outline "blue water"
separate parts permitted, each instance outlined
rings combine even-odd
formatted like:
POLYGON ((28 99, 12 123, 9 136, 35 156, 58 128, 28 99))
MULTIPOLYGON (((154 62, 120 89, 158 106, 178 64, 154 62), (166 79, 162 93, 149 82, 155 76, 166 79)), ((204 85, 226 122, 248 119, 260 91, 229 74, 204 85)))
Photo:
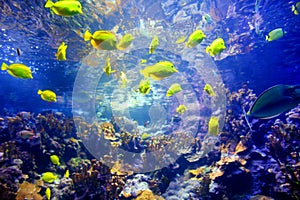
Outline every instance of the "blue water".
MULTIPOLYGON (((82 32, 87 29, 94 31, 98 29, 111 29, 116 25, 123 25, 118 32, 122 32, 140 26, 140 19, 158 20, 164 28, 170 27, 173 32, 184 26, 188 29, 194 28, 199 22, 203 13, 207 13, 211 15, 214 21, 214 26, 206 31, 206 35, 223 37, 229 48, 236 44, 240 46, 239 52, 232 56, 227 52, 228 56, 215 62, 227 87, 235 90, 244 82, 249 81, 249 86, 259 93, 270 86, 280 83, 297 84, 297 74, 299 70, 299 57, 296 52, 299 52, 299 17, 290 12, 293 2, 276 1, 261 1, 255 13, 255 1, 207 1, 194 3, 193 1, 165 1, 152 3, 141 1, 121 2, 122 15, 117 11, 113 11, 105 15, 103 11, 108 10, 104 2, 100 3, 90 2, 82 2, 85 15, 68 18, 52 15, 43 6, 43 2, 37 1, 1 1, 1 62, 21 62, 28 65, 35 71, 33 80, 19 80, 2 72, 1 84, 2 108, 7 108, 15 111, 28 110, 35 110, 49 108, 48 104, 39 100, 35 90, 42 88, 52 88, 60 96, 64 96, 71 102, 72 88, 81 59, 90 52, 93 48, 75 33, 78 29, 82 32), (281 26, 287 33, 282 39, 269 43, 265 41, 265 35, 270 31, 281 26), (67 53, 67 61, 59 62, 55 60, 56 47, 64 40, 69 46, 67 53), (261 35, 255 34, 255 20, 260 21, 259 27, 261 35), (20 57, 17 56, 16 48, 21 49, 22 53, 20 57), (30 106, 35 101, 35 107, 30 106), (254 29, 250 30, 251 25, 254 29)), ((51 109, 71 109, 70 102, 66 104, 49 105, 51 109)))
MULTIPOLYGON (((17 111, 32 109, 36 111, 49 106, 40 100, 32 89, 51 88, 56 91, 59 96, 66 96, 70 101, 72 88, 81 59, 93 48, 73 31, 90 29, 92 31, 99 29, 112 29, 115 25, 122 24, 123 26, 119 31, 125 31, 139 26, 139 19, 146 19, 158 20, 164 28, 171 27, 171 31, 175 31, 184 24, 186 29, 193 28, 201 19, 201 14, 206 13, 211 14, 215 24, 212 30, 205 34, 223 37, 229 48, 234 44, 241 45, 240 52, 235 55, 216 61, 218 68, 227 87, 234 89, 238 88, 242 82, 249 81, 249 86, 259 93, 268 87, 279 83, 296 84, 299 78, 299 57, 296 52, 299 52, 299 17, 291 13, 291 6, 293 2, 288 3, 283 1, 261 1, 258 7, 258 13, 255 13, 254 1, 235 2, 231 1, 208 1, 201 4, 190 1, 173 2, 169 1, 156 2, 152 4, 144 2, 122 2, 123 15, 116 11, 105 15, 100 9, 107 9, 104 5, 97 7, 91 2, 83 2, 85 16, 76 16, 69 18, 51 15, 48 10, 43 8, 43 3, 39 1, 2 1, 1 6, 1 62, 21 62, 30 66, 35 72, 33 80, 19 80, 11 77, 2 71, 1 86, 2 106, 17 111), (282 39, 269 43, 265 41, 264 35, 277 27, 282 27, 287 33, 282 39), (56 49, 62 40, 69 45, 67 53, 67 61, 59 62, 55 60, 56 49), (250 30, 249 26, 255 26, 256 15, 260 15, 261 22, 259 26, 262 35, 256 35, 255 30, 250 30), (20 57, 17 56, 16 48, 21 49, 22 53, 20 57), (234 41, 230 42, 232 34, 237 37, 234 41), (99 18, 104 22, 99 24, 99 18), (32 108, 32 102, 36 105, 32 108)), ((63 104, 50 105, 51 109, 60 109, 66 106, 63 104)), ((71 109, 68 104, 67 109, 71 109)))
MULTIPOLYGON (((245 82, 257 95, 273 85, 280 84, 296 85, 300 83, 299 73, 300 69, 300 16, 295 15, 291 10, 296 1, 252 0, 205 0, 201 1, 191 0, 129 0, 103 1, 93 0, 81 1, 84 15, 78 15, 67 18, 51 14, 49 9, 44 8, 45 1, 31 0, 0 0, 0 63, 24 63, 32 69, 34 79, 28 80, 19 79, 11 76, 5 71, 0 71, 0 115, 25 111, 35 113, 50 110, 63 112, 67 116, 83 116, 92 121, 105 122, 123 116, 132 120, 122 127, 127 131, 136 131, 131 126, 137 125, 139 133, 151 132, 155 135, 179 132, 188 128, 195 136, 200 127, 198 119, 209 119, 211 115, 219 115, 221 126, 223 126, 226 106, 225 89, 236 92, 245 82), (179 75, 167 80, 152 83, 153 90, 147 95, 139 95, 135 92, 142 77, 138 71, 148 64, 153 64, 161 60, 171 60, 180 71, 179 75), (124 51, 103 51, 94 49, 90 43, 83 40, 82 35, 87 29, 93 32, 101 29, 113 31, 119 38, 126 33, 132 33, 135 37, 133 44, 124 51), (201 44, 193 49, 189 49, 174 43, 179 36, 188 36, 196 29, 202 29, 207 37, 201 44), (130 81, 125 89, 120 89, 120 83, 115 74, 107 78, 102 69, 107 55, 112 58, 112 66, 117 68, 117 72, 125 71, 130 81), (213 59, 205 53, 205 47, 218 37, 224 38, 227 49, 213 59), (165 97, 165 92, 173 81, 182 83, 185 92, 172 99, 165 97), (44 102, 37 93, 39 89, 52 89, 57 95, 57 103, 44 102), (190 113, 177 124, 173 121, 179 117, 174 110, 183 102, 191 105, 190 113), (56 61, 55 56, 58 47, 63 41, 68 45, 66 61, 56 61), (283 37, 275 41, 267 42, 265 36, 275 28, 282 28, 285 33, 283 37), (203 93, 203 87, 206 82, 212 84, 218 93, 218 98, 212 100, 203 93), (149 43, 154 35, 158 35, 161 41, 154 55, 147 54, 149 43), (208 13, 212 19, 211 23, 204 22, 202 16, 208 13), (141 59, 147 59, 147 64, 143 66, 139 64, 141 59), (21 55, 17 55, 17 49, 21 49, 21 55)), ((94 156, 98 150, 87 147, 94 156)), ((92 138, 84 144, 92 146, 92 138)))

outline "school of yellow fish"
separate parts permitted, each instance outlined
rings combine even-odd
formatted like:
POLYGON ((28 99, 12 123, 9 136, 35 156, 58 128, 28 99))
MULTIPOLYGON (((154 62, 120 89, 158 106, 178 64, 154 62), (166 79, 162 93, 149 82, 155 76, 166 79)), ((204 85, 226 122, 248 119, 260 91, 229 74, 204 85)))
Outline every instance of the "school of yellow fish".
MULTIPOLYGON (((125 50, 131 45, 134 39, 134 35, 127 33, 118 41, 116 36, 112 31, 104 30, 99 30, 92 33, 87 29, 82 36, 85 41, 89 41, 93 47, 99 50, 125 50)), ((160 61, 155 64, 147 66, 139 72, 145 77, 140 82, 139 86, 137 91, 144 95, 146 95, 152 90, 149 78, 158 81, 167 78, 175 73, 179 72, 171 61, 160 61)), ((81 3, 76 0, 61 1, 53 2, 49 0, 45 3, 45 8, 49 9, 52 14, 65 17, 70 17, 79 14, 83 14, 81 3)), ((31 68, 21 63, 7 64, 2 62, 1 70, 6 70, 8 74, 14 77, 24 79, 33 79, 31 68)), ((180 36, 175 42, 176 44, 185 43, 186 48, 193 48, 201 43, 207 37, 202 30, 196 30, 192 33, 191 33, 186 41, 187 36, 180 36)), ((210 45, 206 47, 206 53, 213 57, 217 56, 226 49, 225 42, 222 38, 216 38, 210 45)), ((109 56, 107 57, 103 70, 109 77, 111 73, 117 73, 121 83, 121 88, 125 88, 128 80, 124 71, 118 72, 112 69, 109 56)), ((208 133, 214 136, 218 135, 219 131, 219 118, 213 115, 208 122, 208 133)), ((56 94, 51 90, 38 90, 36 94, 40 95, 41 99, 48 102, 56 102, 56 94)), ((282 38, 285 33, 282 28, 278 28, 269 32, 266 36, 266 40, 269 42, 282 38)), ((67 60, 66 51, 68 46, 63 41, 58 48, 55 56, 57 60, 62 61, 67 60)), ((166 92, 166 97, 171 97, 182 90, 180 83, 173 83, 166 92)), ((51 172, 44 172, 41 177, 42 180, 48 183, 52 183, 59 177, 51 172)), ((159 44, 159 40, 158 36, 154 36, 151 41, 149 47, 149 54, 154 54, 159 44)), ((216 95, 211 85, 207 83, 203 89, 211 98, 216 95)), ((189 109, 185 105, 181 104, 176 108, 176 112, 182 115, 189 109)), ((292 6, 292 12, 296 15, 298 15, 300 11, 300 2, 299 2, 292 6)), ((60 164, 59 157, 56 155, 51 155, 50 159, 53 164, 59 166, 60 164)), ((208 23, 212 23, 212 19, 207 13, 202 18, 208 23)), ((48 187, 45 192, 47 200, 51 198, 51 191, 48 187)), ((66 170, 64 177, 69 178, 69 170, 66 170)), ((148 60, 142 59, 139 64, 144 64, 148 60)), ((147 138, 151 135, 144 133, 143 138, 147 138)), ((28 131, 28 137, 32 136, 31 132, 28 131)), ((19 56, 21 51, 17 48, 19 56)))

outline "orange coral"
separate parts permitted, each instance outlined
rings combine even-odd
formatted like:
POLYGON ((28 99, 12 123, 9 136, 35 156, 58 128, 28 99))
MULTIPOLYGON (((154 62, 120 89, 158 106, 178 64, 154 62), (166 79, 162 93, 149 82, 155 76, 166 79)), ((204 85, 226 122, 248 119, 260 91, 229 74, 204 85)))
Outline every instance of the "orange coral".
POLYGON ((165 199, 161 197, 153 194, 151 190, 145 190, 134 200, 163 200, 165 199))
POLYGON ((39 194, 38 193, 41 189, 41 188, 34 184, 24 181, 20 186, 18 192, 17 190, 17 195, 16 200, 32 199, 35 200, 43 200, 43 197, 39 194))
POLYGON ((242 152, 246 150, 248 148, 241 142, 243 141, 240 141, 235 148, 235 152, 234 153, 235 155, 239 153, 240 152, 242 152))
POLYGON ((220 170, 222 169, 218 168, 214 168, 212 172, 211 172, 209 176, 211 180, 213 180, 218 177, 222 176, 224 173, 225 172, 220 170))
POLYGON ((117 160, 113 166, 110 171, 113 174, 117 174, 115 175, 121 176, 132 175, 133 173, 132 169, 131 168, 130 170, 131 166, 125 165, 123 163, 122 164, 120 160, 117 160))

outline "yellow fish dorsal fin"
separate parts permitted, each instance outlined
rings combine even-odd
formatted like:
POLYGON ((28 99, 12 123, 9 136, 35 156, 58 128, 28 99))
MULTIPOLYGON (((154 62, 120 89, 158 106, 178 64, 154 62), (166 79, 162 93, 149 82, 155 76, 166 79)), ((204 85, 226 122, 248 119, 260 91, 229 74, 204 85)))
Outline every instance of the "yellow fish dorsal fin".
POLYGON ((45 5, 45 8, 49 8, 53 7, 54 3, 50 0, 48 0, 45 5))

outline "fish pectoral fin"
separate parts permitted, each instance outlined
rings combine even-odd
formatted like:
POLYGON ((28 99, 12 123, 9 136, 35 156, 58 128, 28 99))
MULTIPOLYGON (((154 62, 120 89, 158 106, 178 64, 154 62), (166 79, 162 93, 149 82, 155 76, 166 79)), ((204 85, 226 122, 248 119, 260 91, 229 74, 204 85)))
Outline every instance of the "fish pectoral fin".
POLYGON ((152 74, 150 74, 150 77, 155 80, 161 80, 163 78, 159 77, 158 77, 152 74))
POLYGON ((9 70, 8 69, 8 74, 9 74, 14 77, 19 78, 19 77, 14 74, 9 70))

